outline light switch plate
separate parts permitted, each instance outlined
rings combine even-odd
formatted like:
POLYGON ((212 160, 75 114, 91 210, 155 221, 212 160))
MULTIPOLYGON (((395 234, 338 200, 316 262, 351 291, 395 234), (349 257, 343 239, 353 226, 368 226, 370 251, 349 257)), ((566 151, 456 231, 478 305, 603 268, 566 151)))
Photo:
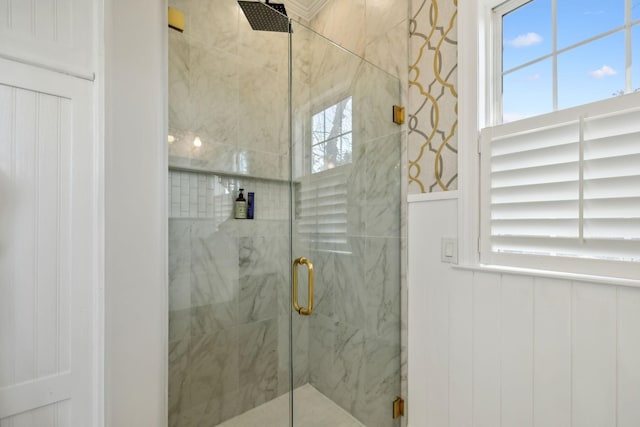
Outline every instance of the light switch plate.
POLYGON ((449 263, 458 264, 458 254, 457 239, 453 238, 441 238, 441 261, 445 263, 449 263))

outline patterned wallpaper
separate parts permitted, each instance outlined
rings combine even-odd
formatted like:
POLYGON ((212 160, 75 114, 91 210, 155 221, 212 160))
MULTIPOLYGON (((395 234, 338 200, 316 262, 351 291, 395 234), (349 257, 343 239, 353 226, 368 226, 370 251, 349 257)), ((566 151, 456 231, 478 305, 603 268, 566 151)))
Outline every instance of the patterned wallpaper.
POLYGON ((457 119, 458 96, 457 91, 457 0, 412 0, 410 26, 409 88, 407 112, 408 116, 408 165, 409 185, 408 192, 412 194, 453 190, 457 189, 457 119))

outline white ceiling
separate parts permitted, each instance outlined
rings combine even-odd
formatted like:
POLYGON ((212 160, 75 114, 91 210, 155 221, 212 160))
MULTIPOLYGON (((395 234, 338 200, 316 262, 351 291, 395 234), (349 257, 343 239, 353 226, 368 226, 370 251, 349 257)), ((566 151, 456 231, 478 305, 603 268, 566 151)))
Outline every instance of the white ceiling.
MULTIPOLYGON (((290 16, 292 15, 297 16, 309 22, 320 10, 327 2, 329 0, 279 0, 284 2, 287 12, 290 16)), ((278 3, 278 0, 273 1, 278 3)))

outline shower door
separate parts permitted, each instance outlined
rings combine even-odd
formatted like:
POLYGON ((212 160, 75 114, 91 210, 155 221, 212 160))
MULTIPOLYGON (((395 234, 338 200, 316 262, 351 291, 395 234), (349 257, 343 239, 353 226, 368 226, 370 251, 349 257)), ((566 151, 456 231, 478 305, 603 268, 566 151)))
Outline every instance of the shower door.
POLYGON ((292 295, 293 425, 392 427, 400 424, 392 418, 392 403, 400 393, 400 279, 401 127, 392 122, 392 106, 400 103, 400 85, 397 79, 301 25, 294 23, 291 38, 291 110, 293 230, 292 295))
MULTIPOLYGON (((397 79, 295 22, 291 31, 254 31, 235 0, 170 1, 170 5, 186 13, 184 33, 169 30, 169 427, 240 427, 345 426, 392 427, 400 424, 391 417, 392 402, 400 393, 400 183, 401 127, 391 122, 392 105, 399 104, 400 85, 397 79), (254 219, 235 219, 233 205, 240 189, 254 194, 254 219), (294 275, 298 291, 293 299, 294 275)), ((263 4, 251 5, 260 17, 263 4)))

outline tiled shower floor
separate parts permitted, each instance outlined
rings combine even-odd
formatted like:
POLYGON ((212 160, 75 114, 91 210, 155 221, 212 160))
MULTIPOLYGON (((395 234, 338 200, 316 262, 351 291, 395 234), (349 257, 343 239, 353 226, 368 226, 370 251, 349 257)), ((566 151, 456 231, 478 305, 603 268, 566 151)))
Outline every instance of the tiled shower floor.
MULTIPOLYGON (((315 427, 365 427, 347 412, 310 385, 306 384, 294 390, 294 426, 315 427)), ((289 395, 286 394, 246 412, 218 425, 218 427, 289 427, 289 395)))

